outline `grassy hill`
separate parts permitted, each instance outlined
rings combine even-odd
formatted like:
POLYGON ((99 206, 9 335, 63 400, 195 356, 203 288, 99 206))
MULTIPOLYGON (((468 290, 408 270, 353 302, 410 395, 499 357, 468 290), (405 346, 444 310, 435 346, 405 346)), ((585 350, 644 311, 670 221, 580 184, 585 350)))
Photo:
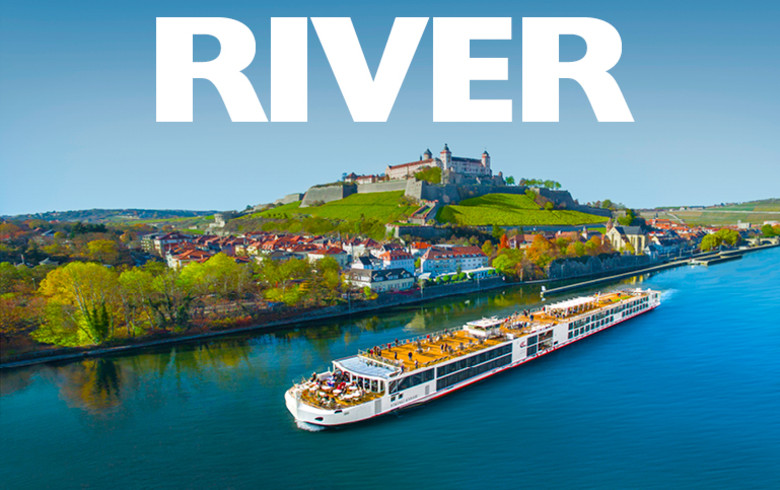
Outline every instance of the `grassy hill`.
POLYGON ((739 204, 727 205, 716 209, 727 211, 731 210, 736 211, 747 211, 760 213, 761 212, 780 212, 780 199, 777 198, 767 199, 742 203, 739 204))
POLYGON ((419 207, 403 197, 404 191, 381 192, 383 193, 353 194, 343 199, 326 203, 319 206, 300 208, 300 202, 290 203, 232 220, 228 224, 228 229, 239 232, 252 230, 275 231, 284 231, 292 233, 304 232, 318 234, 338 232, 344 235, 363 235, 378 239, 384 238, 386 234, 385 224, 405 219, 419 207))
POLYGON ((300 202, 291 203, 263 211, 250 216, 255 218, 259 217, 263 218, 286 219, 297 217, 310 216, 322 218, 344 220, 375 219, 387 223, 408 217, 417 209, 417 205, 408 203, 403 199, 404 191, 387 192, 363 194, 353 194, 343 199, 326 203, 319 206, 312 206, 304 208, 300 208, 300 202))
POLYGON ((444 206, 437 217, 438 221, 470 226, 489 226, 493 225, 504 226, 557 225, 575 225, 607 222, 607 218, 577 211, 561 210, 543 210, 531 199, 525 195, 505 194, 490 194, 465 200, 458 205, 444 206))

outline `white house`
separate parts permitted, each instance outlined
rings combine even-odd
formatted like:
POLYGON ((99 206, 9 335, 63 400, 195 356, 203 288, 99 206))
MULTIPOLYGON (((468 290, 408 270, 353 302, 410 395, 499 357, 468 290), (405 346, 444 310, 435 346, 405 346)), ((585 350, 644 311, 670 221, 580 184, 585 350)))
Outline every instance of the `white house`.
POLYGON ((433 246, 424 253, 421 260, 421 271, 424 273, 430 273, 433 277, 443 274, 448 274, 454 272, 478 269, 488 266, 488 258, 479 247, 475 246, 459 247, 449 247, 433 246))
POLYGON ((341 268, 344 268, 348 265, 350 256, 342 249, 335 247, 319 249, 308 252, 307 257, 310 262, 315 262, 326 257, 330 257, 336 260, 341 268))
POLYGON ((373 291, 379 292, 400 291, 410 289, 413 285, 415 280, 413 274, 404 269, 396 268, 398 269, 373 270, 361 269, 351 269, 348 273, 348 280, 351 285, 357 288, 369 287, 373 291))

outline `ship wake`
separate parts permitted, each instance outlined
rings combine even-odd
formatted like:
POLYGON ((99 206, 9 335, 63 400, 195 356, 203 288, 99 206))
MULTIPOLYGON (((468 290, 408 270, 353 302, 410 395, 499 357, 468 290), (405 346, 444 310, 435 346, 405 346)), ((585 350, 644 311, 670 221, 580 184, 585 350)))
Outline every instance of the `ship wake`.
POLYGON ((299 429, 305 430, 311 432, 318 432, 326 429, 324 427, 308 423, 303 421, 297 420, 296 419, 296 424, 299 429))

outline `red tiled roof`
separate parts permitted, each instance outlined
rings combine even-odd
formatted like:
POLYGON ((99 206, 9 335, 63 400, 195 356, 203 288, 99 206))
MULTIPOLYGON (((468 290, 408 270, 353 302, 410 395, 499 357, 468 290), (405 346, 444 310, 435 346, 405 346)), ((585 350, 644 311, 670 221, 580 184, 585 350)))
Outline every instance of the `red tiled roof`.
POLYGON ((402 164, 394 165, 390 165, 389 168, 392 169, 397 169, 401 168, 421 165, 427 163, 431 163, 435 160, 431 159, 424 159, 426 160, 421 160, 402 164))
POLYGON ((412 248, 420 250, 421 249, 425 249, 431 247, 431 245, 425 242, 413 242, 411 246, 412 248))
POLYGON ((318 250, 311 252, 312 253, 316 255, 333 255, 346 253, 341 249, 336 247, 329 247, 331 248, 327 248, 318 250))
POLYGON ((467 246, 465 247, 455 247, 449 248, 431 247, 425 252, 424 257, 426 260, 431 259, 439 259, 459 257, 486 257, 480 248, 476 246, 467 246))
POLYGON ((413 259, 411 255, 405 251, 401 250, 392 250, 381 253, 379 256, 380 259, 392 261, 397 260, 408 260, 413 259))

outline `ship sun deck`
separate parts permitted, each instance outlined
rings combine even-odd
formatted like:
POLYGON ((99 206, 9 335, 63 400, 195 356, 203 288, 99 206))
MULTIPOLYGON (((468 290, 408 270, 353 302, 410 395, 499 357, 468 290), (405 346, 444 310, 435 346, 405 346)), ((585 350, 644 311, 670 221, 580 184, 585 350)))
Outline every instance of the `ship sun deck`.
POLYGON ((628 294, 624 292, 618 291, 610 293, 577 298, 547 305, 543 309, 527 314, 518 314, 510 316, 502 326, 502 331, 516 335, 533 331, 556 325, 560 323, 603 308, 627 299, 639 297, 645 294, 628 294))
POLYGON ((367 358, 398 367, 407 372, 426 367, 451 359, 459 357, 491 347, 507 340, 499 337, 480 338, 463 330, 458 330, 431 334, 417 339, 395 342, 376 347, 360 355, 367 358))

